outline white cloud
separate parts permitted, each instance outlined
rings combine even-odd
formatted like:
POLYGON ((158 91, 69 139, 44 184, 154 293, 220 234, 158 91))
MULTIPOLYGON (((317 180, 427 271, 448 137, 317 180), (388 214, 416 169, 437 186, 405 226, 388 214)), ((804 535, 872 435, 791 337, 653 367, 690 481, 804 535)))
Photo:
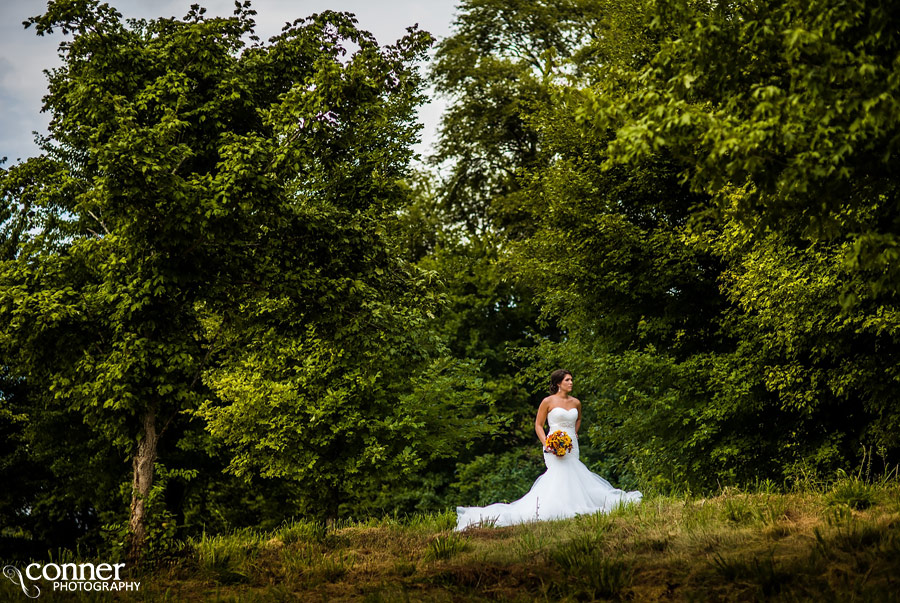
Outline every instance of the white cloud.
MULTIPOLYGON (((39 0, 21 0, 10 2, 0 0, 0 157, 7 156, 12 160, 37 154, 31 131, 46 132, 50 116, 40 113, 43 96, 46 92, 46 80, 43 70, 61 65, 56 49, 63 37, 59 31, 50 36, 38 37, 32 28, 25 30, 21 23, 29 17, 41 14, 46 8, 46 2, 39 0)), ((389 0, 380 2, 369 0, 256 0, 251 5, 256 12, 257 34, 264 40, 280 32, 284 23, 325 10, 347 11, 356 14, 361 29, 370 31, 381 44, 392 43, 404 35, 407 27, 417 22, 421 28, 439 37, 448 35, 454 12, 454 0, 389 0)), ((126 17, 149 18, 164 16, 184 17, 192 3, 197 2, 207 8, 207 16, 233 14, 234 0, 122 0, 110 2, 126 17)), ((416 151, 424 153, 433 140, 438 118, 444 103, 433 101, 420 110, 420 120, 424 122, 423 142, 416 151)))

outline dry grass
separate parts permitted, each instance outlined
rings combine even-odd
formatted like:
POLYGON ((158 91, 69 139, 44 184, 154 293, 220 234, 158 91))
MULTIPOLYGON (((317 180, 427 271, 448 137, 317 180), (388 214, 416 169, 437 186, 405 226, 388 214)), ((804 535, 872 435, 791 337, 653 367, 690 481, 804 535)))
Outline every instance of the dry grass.
MULTIPOLYGON (((410 520, 384 519, 327 528, 296 523, 270 534, 242 533, 190 542, 186 557, 141 577, 141 593, 126 598, 151 601, 329 601, 610 600, 655 601, 895 601, 900 591, 900 485, 893 483, 850 494, 855 502, 862 496, 866 504, 845 504, 838 500, 844 493, 755 494, 726 489, 717 497, 705 499, 654 497, 615 512, 505 528, 477 528, 459 535, 451 531, 454 515, 419 516, 410 520)), ((5 585, 0 590, 2 598, 17 594, 5 585)), ((54 592, 41 597, 54 601, 54 592)))

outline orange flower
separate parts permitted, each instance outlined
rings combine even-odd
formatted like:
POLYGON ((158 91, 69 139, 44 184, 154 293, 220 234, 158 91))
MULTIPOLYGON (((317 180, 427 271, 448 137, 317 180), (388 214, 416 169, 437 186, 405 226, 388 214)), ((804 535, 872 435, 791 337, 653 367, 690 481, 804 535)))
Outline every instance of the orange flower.
POLYGON ((565 431, 557 430, 548 436, 546 442, 547 447, 551 449, 556 456, 563 456, 568 452, 572 452, 572 441, 570 437, 565 431))

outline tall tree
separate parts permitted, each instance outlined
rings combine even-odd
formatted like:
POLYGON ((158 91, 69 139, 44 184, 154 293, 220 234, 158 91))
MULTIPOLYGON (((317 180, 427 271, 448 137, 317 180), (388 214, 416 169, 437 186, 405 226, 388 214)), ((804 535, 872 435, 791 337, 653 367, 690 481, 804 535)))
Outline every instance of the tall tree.
POLYGON ((520 194, 519 170, 535 167, 540 159, 538 135, 525 117, 530 111, 548 101, 549 84, 564 76, 571 62, 595 32, 600 14, 596 0, 537 1, 467 0, 461 3, 453 34, 439 43, 431 75, 437 92, 449 97, 450 104, 441 121, 439 142, 432 162, 443 169, 440 195, 444 209, 454 223, 463 225, 470 235, 497 229, 507 236, 516 236, 518 230, 528 231, 528 196, 520 194))
MULTIPOLYGON (((414 326, 436 303, 421 275, 393 257, 385 223, 405 195, 400 185, 418 129, 413 116, 421 82, 415 67, 431 41, 428 34, 413 29, 395 45, 382 47, 347 14, 328 12, 289 24, 266 44, 256 40, 250 3, 238 4, 232 18, 207 18, 196 4, 184 19, 128 20, 97 0, 57 0, 26 23, 43 36, 59 29, 73 37, 59 46, 63 66, 51 72, 45 106, 52 118, 43 154, 2 172, 0 190, 5 207, 3 247, 16 250, 0 259, 0 344, 9 377, 24 382, 32 408, 47 407, 91 427, 107 444, 131 457, 131 556, 138 557, 146 536, 146 510, 161 438, 201 406, 214 432, 229 438, 228 419, 246 408, 276 410, 283 399, 314 415, 326 411, 342 421, 316 425, 332 443, 328 453, 306 447, 302 462, 326 470, 331 484, 358 472, 349 455, 362 455, 377 465, 378 456, 416 457, 405 436, 366 421, 388 408, 391 394, 404 387, 413 404, 413 373, 388 382, 377 369, 382 362, 426 371, 431 346, 414 350, 397 339, 406 322, 414 326), (246 391, 272 374, 291 374, 296 381, 246 391), (347 44, 359 48, 348 57, 347 44)), ((235 444, 262 431, 273 436, 253 442, 272 473, 291 472, 276 452, 291 443, 308 441, 295 417, 286 422, 301 440, 272 438, 287 435, 263 416, 250 415, 256 421, 235 444)), ((427 442, 435 455, 447 450, 445 440, 427 442)))
POLYGON ((888 2, 787 1, 770 3, 738 2, 706 6, 685 1, 650 5, 647 22, 665 42, 641 68, 620 71, 612 85, 624 93, 613 97, 597 88, 583 114, 591 126, 616 129, 607 164, 624 164, 658 150, 678 158, 682 178, 695 190, 708 192, 716 203, 697 219, 696 233, 734 266, 725 277, 729 296, 742 307, 748 333, 768 333, 768 345, 759 347, 775 354, 760 365, 767 389, 777 391, 784 407, 818 415, 849 448, 867 442, 896 450, 900 442, 900 416, 896 411, 895 367, 890 360, 897 347, 900 264, 897 250, 900 215, 893 200, 897 194, 900 66, 897 62, 899 10, 888 2))
POLYGON ((767 3, 637 2, 610 9, 594 48, 598 59, 586 75, 591 85, 560 88, 553 107, 535 119, 550 163, 533 172, 533 190, 543 209, 535 236, 523 242, 509 265, 530 282, 544 306, 568 330, 565 342, 532 351, 536 362, 561 357, 589 372, 588 385, 601 400, 602 429, 592 434, 626 453, 648 480, 667 486, 709 487, 723 480, 745 482, 761 476, 790 479, 802 471, 829 471, 849 464, 861 445, 878 445, 886 455, 896 454, 900 432, 896 404, 896 294, 892 246, 897 227, 894 133, 897 115, 891 99, 896 87, 896 12, 882 3, 788 2, 767 3), (553 282, 552 275, 568 272, 575 284, 553 282))
MULTIPOLYGON (((896 235, 900 216, 891 200, 897 192, 900 68, 896 60, 900 39, 896 34, 900 13, 892 3, 862 0, 856 2, 787 0, 776 2, 735 2, 710 5, 678 1, 647 5, 647 27, 664 40, 658 51, 639 67, 625 70, 594 91, 592 101, 581 115, 597 128, 612 127, 617 131, 607 163, 623 163, 662 148, 681 160, 681 176, 695 188, 715 196, 720 212, 731 210, 754 233, 795 230, 798 242, 849 240, 846 267, 866 273, 874 294, 894 295, 900 285, 896 235), (608 86, 616 86, 623 94, 607 95, 608 86)), ((856 299, 849 290, 845 305, 856 299)))

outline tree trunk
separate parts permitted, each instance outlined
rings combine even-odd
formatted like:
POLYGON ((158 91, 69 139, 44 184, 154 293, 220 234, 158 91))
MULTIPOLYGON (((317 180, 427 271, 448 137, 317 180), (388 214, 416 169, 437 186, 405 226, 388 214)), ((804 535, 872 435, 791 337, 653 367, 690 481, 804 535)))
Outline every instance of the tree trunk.
POLYGON ((155 462, 157 453, 158 435, 156 429, 156 418, 155 409, 149 409, 143 419, 144 432, 139 441, 133 461, 133 482, 130 524, 130 536, 129 563, 138 563, 142 555, 146 532, 145 519, 147 498, 149 495, 153 480, 155 462))

